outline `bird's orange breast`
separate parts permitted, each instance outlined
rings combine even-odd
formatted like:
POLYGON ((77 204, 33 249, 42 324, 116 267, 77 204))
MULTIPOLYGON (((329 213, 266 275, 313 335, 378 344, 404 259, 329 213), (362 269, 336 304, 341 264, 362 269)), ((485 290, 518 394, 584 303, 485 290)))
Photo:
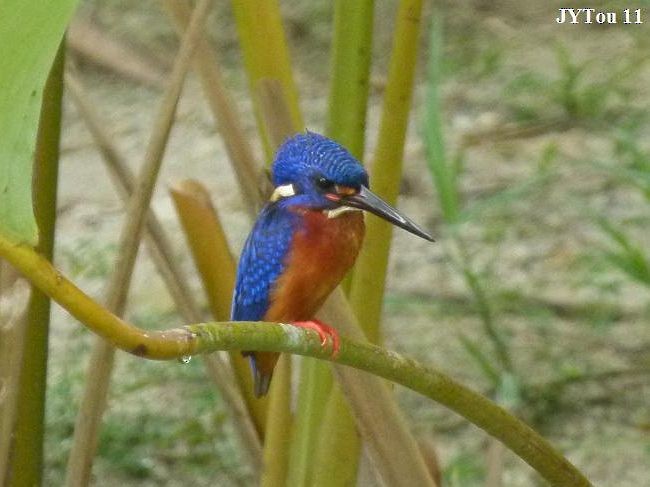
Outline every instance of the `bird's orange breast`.
POLYGON ((313 319, 315 314, 328 296, 340 282, 354 263, 361 247, 364 234, 363 213, 355 211, 343 214, 335 218, 330 218, 322 212, 304 210, 302 226, 295 233, 290 250, 286 259, 284 271, 275 284, 271 292, 270 306, 264 318, 270 321, 296 321, 313 319))

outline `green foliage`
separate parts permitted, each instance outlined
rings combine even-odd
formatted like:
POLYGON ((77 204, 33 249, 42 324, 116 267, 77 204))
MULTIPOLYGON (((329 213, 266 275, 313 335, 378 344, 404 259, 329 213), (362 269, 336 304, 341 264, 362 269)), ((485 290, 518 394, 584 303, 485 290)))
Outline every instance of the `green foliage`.
MULTIPOLYGON (((613 141, 616 163, 609 163, 598 161, 589 161, 592 166, 604 171, 614 179, 629 185, 639 190, 649 204, 650 202, 650 152, 641 146, 638 133, 639 121, 632 118, 615 134, 613 141)), ((620 224, 616 224, 602 216, 597 216, 592 218, 611 243, 610 247, 602 249, 599 256, 608 263, 639 283, 650 286, 650 256, 647 252, 647 246, 640 245, 634 241, 632 237, 625 232, 620 224)))
MULTIPOLYGON (((429 53, 429 74, 428 78, 423 137, 427 151, 427 162, 436 190, 443 218, 450 228, 449 235, 448 256, 455 269, 461 276, 473 296, 484 332, 491 342, 495 354, 494 358, 488 358, 480 346, 465 336, 460 336, 462 346, 496 388, 499 383, 502 371, 511 371, 512 366, 508 346, 494 322, 494 316, 491 301, 486 292, 482 277, 474 268, 470 254, 459 231, 459 225, 467 214, 462 208, 460 192, 460 179, 464 158, 461 150, 455 157, 449 157, 446 152, 440 95, 440 87, 442 80, 440 70, 443 39, 441 22, 439 15, 433 15, 429 53)), ((494 197, 496 201, 509 199, 509 195, 505 192, 494 197)))
POLYGON ((638 132, 640 121, 633 119, 622 126, 622 127, 616 134, 614 138, 614 152, 618 161, 614 164, 594 163, 598 167, 604 169, 610 174, 617 179, 625 182, 635 187, 640 190, 650 203, 650 151, 642 147, 640 143, 640 136, 638 132))
POLYGON ((33 155, 42 96, 45 82, 67 23, 75 8, 78 0, 45 0, 37 2, 27 2, 20 0, 3 0, 0 27, 0 58, 2 62, 0 73, 0 168, 0 232, 16 242, 24 242, 34 245, 37 239, 37 230, 32 207, 32 195, 31 191, 33 155))
POLYGON ((481 458, 477 454, 463 453, 453 458, 448 464, 443 472, 445 484, 451 487, 469 487, 482 485, 482 481, 484 477, 484 466, 481 458))
POLYGON ((107 243, 88 238, 80 238, 69 245, 64 247, 60 250, 61 256, 66 266, 74 277, 79 278, 106 278, 109 274, 113 267, 117 246, 114 242, 107 243))
POLYGON ((427 160, 437 191, 438 198, 443 216, 448 223, 453 224, 458 220, 460 203, 458 191, 458 172, 460 157, 456 161, 456 165, 446 157, 443 132, 442 115, 442 109, 440 103, 440 93, 441 77, 440 68, 442 64, 442 24, 438 16, 434 14, 432 24, 429 48, 429 71, 424 130, 424 139, 427 152, 427 160))
POLYGON ((610 237, 613 247, 603 251, 603 257, 611 264, 638 282, 650 287, 650 256, 646 254, 646 250, 635 244, 623 231, 616 227, 604 218, 601 218, 596 221, 606 235, 610 237))
MULTIPOLYGON (((200 360, 193 360, 188 364, 141 362, 134 358, 128 358, 120 367, 120 379, 112 391, 113 403, 102 431, 98 456, 98 474, 104 478, 118 479, 123 485, 139 485, 145 479, 161 483, 189 484, 209 471, 210 477, 226 485, 228 480, 246 485, 252 481, 236 443, 232 442, 232 432, 222 399, 205 385, 205 376, 200 360)), ((44 485, 62 485, 77 408, 76 400, 82 389, 84 378, 82 365, 76 357, 88 351, 79 340, 70 340, 58 351, 68 356, 59 366, 66 373, 59 375, 62 370, 56 370, 57 377, 48 391, 47 475, 44 485)), ((165 315, 153 314, 148 321, 162 315, 161 321, 170 327, 176 320, 165 315)))
POLYGON ((557 73, 553 78, 535 71, 527 71, 514 78, 506 87, 506 99, 519 121, 528 121, 553 116, 549 109, 558 108, 562 115, 574 120, 601 119, 615 115, 621 105, 629 100, 629 88, 626 83, 630 76, 637 72, 643 64, 643 59, 629 59, 613 64, 606 73, 598 73, 594 67, 600 65, 595 60, 578 63, 574 60, 569 48, 562 44, 558 44, 555 50, 557 73))

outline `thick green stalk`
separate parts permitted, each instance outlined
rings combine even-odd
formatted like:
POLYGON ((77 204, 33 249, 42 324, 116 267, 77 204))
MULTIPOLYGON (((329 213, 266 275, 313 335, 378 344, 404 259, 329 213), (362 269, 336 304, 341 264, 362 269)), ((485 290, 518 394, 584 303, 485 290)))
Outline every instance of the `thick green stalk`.
MULTIPOLYGON (((302 363, 300 381, 298 393, 296 417, 291 446, 291 451, 288 478, 288 485, 297 486, 313 486, 320 480, 313 473, 316 462, 316 454, 320 437, 322 433, 325 410, 332 387, 333 381, 331 370, 327 364, 311 358, 303 358, 302 363)), ((346 467, 346 465, 337 463, 328 465, 332 472, 337 472, 346 467)), ((340 485, 333 482, 332 475, 327 475, 323 480, 328 482, 328 485, 340 485)), ((345 462, 352 462, 353 458, 348 458, 345 462)))
MULTIPOLYGON (((372 186, 374 191, 391 204, 396 203, 401 179, 403 151, 411 103, 421 23, 422 0, 402 0, 399 5, 394 43, 391 55, 387 85, 383 104, 378 141, 372 168, 372 186)), ((365 242, 356 264, 350 295, 350 301, 364 331, 372 342, 378 342, 380 335, 379 325, 380 321, 387 266, 393 226, 384 221, 372 216, 367 219, 365 242)))
MULTIPOLYGON (((32 285, 25 323, 26 327, 22 360, 12 458, 7 486, 40 485, 42 481, 48 342, 50 315, 50 298, 32 285)), ((60 47, 45 86, 36 145, 34 168, 34 209, 39 231, 37 251, 50 261, 53 256, 55 234, 59 152, 61 128, 64 53, 64 42, 60 47)))
POLYGON ((361 160, 364 153, 366 118, 372 48, 372 36, 374 0, 336 0, 334 14, 334 29, 332 51, 332 64, 330 76, 329 108, 328 113, 327 134, 343 145, 356 157, 361 160))
POLYGON ((313 470, 313 487, 342 486, 352 486, 357 484, 358 464, 359 466, 361 438, 357 430, 357 426, 351 413, 349 405, 339 385, 335 384, 332 392, 327 400, 320 434, 317 441, 313 470), (337 468, 331 468, 334 464, 337 468))
POLYGON ((501 441, 554 485, 572 487, 590 486, 589 481, 545 440, 527 425, 493 402, 456 382, 438 370, 425 367, 394 352, 385 350, 372 344, 355 341, 342 337, 339 353, 333 359, 330 347, 323 347, 316 333, 287 324, 251 322, 222 322, 194 325, 163 331, 141 330, 123 321, 86 295, 69 281, 43 257, 26 245, 13 243, 0 234, 0 254, 37 287, 68 310, 74 317, 118 348, 136 355, 157 360, 172 359, 219 350, 254 350, 293 353, 331 361, 366 371, 414 390, 450 408, 501 441))
POLYGON ((290 413, 291 405, 291 357, 287 355, 282 355, 275 368, 268 398, 268 413, 266 425, 266 433, 263 454, 263 468, 260 483, 261 487, 282 487, 287 485, 287 474, 290 452, 291 432, 293 419, 290 413))
MULTIPOLYGON (((360 440, 353 420, 338 385, 332 386, 333 379, 328 367, 319 361, 306 361, 304 376, 301 384, 298 415, 291 472, 296 485, 351 485, 356 477, 360 448, 360 440), (333 396, 326 400, 330 390, 333 396)), ((335 4, 327 134, 332 138, 345 146, 359 160, 363 160, 372 45, 372 31, 374 16, 374 0, 337 0, 335 4)), ((348 291, 352 278, 347 277, 342 286, 348 291)))
MULTIPOLYGON (((396 201, 401 179, 402 157, 413 88, 413 81, 417 57, 422 1, 405 0, 400 3, 396 24, 396 31, 389 69, 388 81, 385 95, 377 148, 372 169, 372 189, 392 203, 396 201)), ((350 302, 367 337, 374 343, 380 340, 379 326, 392 230, 392 226, 376 218, 368 217, 365 243, 357 261, 350 288, 350 302)), ((318 469, 323 469, 328 463, 335 462, 340 451, 354 451, 345 467, 348 472, 354 471, 359 457, 360 441, 355 431, 346 428, 351 422, 349 409, 338 388, 333 388, 333 397, 328 404, 327 417, 338 419, 323 428, 318 469)), ((342 479, 353 475, 349 473, 342 475, 342 479)))

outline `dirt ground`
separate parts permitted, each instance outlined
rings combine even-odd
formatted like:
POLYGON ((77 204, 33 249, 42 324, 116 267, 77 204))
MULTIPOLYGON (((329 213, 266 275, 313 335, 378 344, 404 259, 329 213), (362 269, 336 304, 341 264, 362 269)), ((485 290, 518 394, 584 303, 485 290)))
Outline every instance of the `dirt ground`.
MULTIPOLYGON (((644 25, 557 25, 559 2, 473 1, 438 3, 444 30, 442 102, 448 154, 462 160, 461 193, 464 206, 475 210, 459 230, 493 307, 496 325, 506 337, 517 376, 531 392, 518 411, 572 460, 597 486, 650 486, 650 290, 603 259, 603 250, 614 245, 595 220, 600 216, 620 228, 647 253, 650 248, 650 200, 633 185, 599 166, 623 167, 629 160, 620 140, 627 140, 650 161, 650 63, 650 8, 644 25)), ((188 365, 142 362, 120 353, 95 472, 95 485, 251 485, 252 478, 239 453, 223 407, 195 360, 188 365)), ((422 135, 426 93, 427 27, 406 151, 400 209, 435 232, 437 243, 430 244, 398 230, 394 234, 384 318, 387 346, 443 370, 479 390, 488 391, 488 381, 459 338, 461 334, 487 344, 473 299, 458 269, 450 264, 453 248, 427 167, 422 135)), ((113 260, 124 211, 92 140, 70 99, 66 98, 56 263, 88 292, 100 300, 113 260)), ((186 84, 152 206, 175 244, 175 252, 202 303, 204 299, 168 194, 169 186, 180 179, 197 178, 210 190, 234 251, 238 252, 251 225, 197 79, 192 75, 186 84)), ((60 485, 91 337, 58 308, 54 313, 49 395, 47 485, 60 485)), ((118 149, 134 170, 141 164, 160 96, 159 90, 82 61, 79 73, 118 149)), ((326 111, 330 2, 282 1, 305 115, 309 129, 323 132, 326 111)), ((443 408, 404 390, 397 392, 415 432, 436 444, 448 486, 483 485, 487 436, 443 408)), ((177 48, 174 31, 155 1, 87 1, 81 12, 107 33, 164 67, 177 48)), ((262 158, 238 52, 232 18, 225 2, 219 2, 208 24, 223 63, 224 74, 258 156, 262 158)), ((173 304, 144 251, 134 277, 128 316, 138 324, 161 328, 179 323, 173 304)), ((366 162, 372 161, 392 26, 393 2, 378 2, 366 162)), ((502 486, 542 485, 527 466, 506 452, 502 486)), ((638 8, 637 3, 605 2, 604 9, 638 8)), ((435 13, 427 4, 427 20, 435 13)))

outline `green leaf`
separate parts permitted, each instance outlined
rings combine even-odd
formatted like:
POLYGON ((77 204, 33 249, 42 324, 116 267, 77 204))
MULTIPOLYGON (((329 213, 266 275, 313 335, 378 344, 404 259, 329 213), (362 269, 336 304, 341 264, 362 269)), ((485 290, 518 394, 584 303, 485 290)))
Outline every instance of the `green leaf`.
POLYGON ((35 244, 37 240, 37 228, 33 213, 31 188, 33 156, 43 90, 46 79, 68 22, 79 0, 41 0, 37 1, 3 0, 0 9, 0 58, 2 62, 0 73, 0 159, 0 232, 13 242, 35 244))
POLYGON ((432 23, 429 50, 429 66, 426 107, 424 118, 424 140, 427 153, 427 163, 436 188, 444 219, 449 223, 456 223, 459 216, 459 208, 461 204, 458 186, 458 177, 457 170, 462 168, 462 159, 450 160, 446 154, 442 118, 442 110, 440 98, 441 75, 440 68, 442 64, 442 45, 443 39, 441 22, 438 16, 434 14, 432 23))
POLYGON ((650 285, 650 258, 646 257, 641 247, 635 245, 627 236, 624 232, 613 226, 610 222, 603 218, 597 218, 597 222, 601 228, 619 247, 619 251, 611 250, 604 250, 603 255, 605 259, 633 278, 646 285, 650 285))

